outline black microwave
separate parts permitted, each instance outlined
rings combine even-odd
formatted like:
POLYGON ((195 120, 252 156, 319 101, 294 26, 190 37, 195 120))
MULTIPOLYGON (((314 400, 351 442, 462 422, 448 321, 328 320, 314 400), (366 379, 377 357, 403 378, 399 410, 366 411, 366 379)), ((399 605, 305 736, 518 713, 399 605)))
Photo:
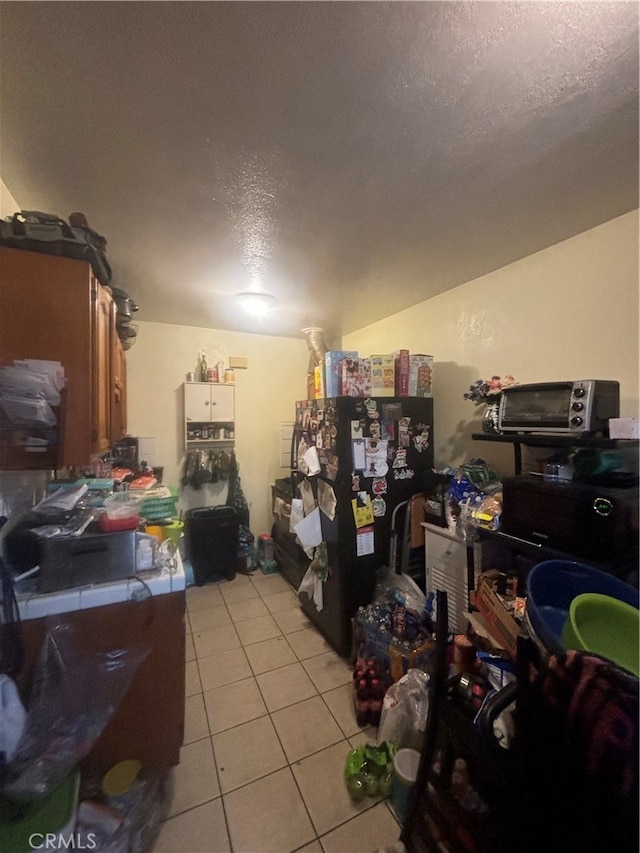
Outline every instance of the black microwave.
POLYGON ((619 384, 616 380, 585 380, 549 382, 515 385, 502 390, 498 419, 498 429, 503 432, 560 433, 580 435, 608 431, 608 419, 619 417, 619 384))
POLYGON ((638 521, 639 491, 637 486, 621 488, 574 482, 549 482, 536 475, 525 474, 505 479, 503 483, 503 501, 500 531, 535 544, 551 548, 593 561, 615 565, 627 564, 637 558, 639 525, 638 521))

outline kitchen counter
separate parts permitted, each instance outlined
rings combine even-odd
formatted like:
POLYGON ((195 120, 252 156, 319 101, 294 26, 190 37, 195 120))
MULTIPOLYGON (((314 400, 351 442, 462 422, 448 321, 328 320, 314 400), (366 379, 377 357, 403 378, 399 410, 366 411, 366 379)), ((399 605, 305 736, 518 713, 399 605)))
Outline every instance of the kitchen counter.
POLYGON ((25 653, 24 664, 16 681, 26 708, 37 659, 48 631, 59 622, 71 626, 82 654, 101 654, 116 649, 144 648, 149 652, 136 671, 128 690, 102 734, 82 763, 83 770, 97 779, 118 762, 131 758, 139 759, 145 769, 164 770, 179 762, 184 733, 185 671, 185 594, 186 580, 183 566, 178 554, 174 572, 143 571, 131 578, 44 594, 37 593, 35 578, 20 581, 16 590, 21 621, 20 627, 25 653))
POLYGON ((26 578, 16 584, 16 595, 21 620, 30 620, 130 601, 139 601, 150 596, 156 596, 185 591, 186 577, 179 551, 176 555, 176 566, 174 572, 154 570, 141 571, 133 577, 106 583, 94 584, 42 594, 37 591, 37 580, 26 578))

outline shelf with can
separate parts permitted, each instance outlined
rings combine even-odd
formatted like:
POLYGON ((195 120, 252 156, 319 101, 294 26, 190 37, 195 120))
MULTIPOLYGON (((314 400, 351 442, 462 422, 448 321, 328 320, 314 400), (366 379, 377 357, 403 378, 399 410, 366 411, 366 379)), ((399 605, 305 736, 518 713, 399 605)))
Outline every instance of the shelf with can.
POLYGON ((233 422, 200 422, 196 423, 190 422, 186 424, 186 441, 188 445, 197 444, 223 444, 234 443, 235 439, 235 431, 233 422))

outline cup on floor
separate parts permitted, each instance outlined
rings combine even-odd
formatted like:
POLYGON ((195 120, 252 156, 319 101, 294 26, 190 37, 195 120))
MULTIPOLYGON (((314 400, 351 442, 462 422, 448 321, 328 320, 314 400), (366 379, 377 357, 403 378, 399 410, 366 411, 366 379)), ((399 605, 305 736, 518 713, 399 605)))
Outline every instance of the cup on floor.
POLYGON ((421 754, 416 750, 407 748, 402 748, 397 751, 394 758, 394 767, 391 796, 391 802, 399 822, 404 823, 408 813, 413 789, 416 781, 421 754))

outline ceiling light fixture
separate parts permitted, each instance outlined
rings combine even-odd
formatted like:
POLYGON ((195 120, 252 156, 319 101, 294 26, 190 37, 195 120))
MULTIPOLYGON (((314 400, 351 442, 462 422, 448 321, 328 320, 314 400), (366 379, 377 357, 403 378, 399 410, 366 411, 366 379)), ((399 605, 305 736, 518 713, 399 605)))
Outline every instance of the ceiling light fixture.
POLYGON ((258 318, 264 317, 270 311, 275 307, 275 297, 264 291, 245 291, 236 295, 236 298, 245 311, 252 316, 258 318))

